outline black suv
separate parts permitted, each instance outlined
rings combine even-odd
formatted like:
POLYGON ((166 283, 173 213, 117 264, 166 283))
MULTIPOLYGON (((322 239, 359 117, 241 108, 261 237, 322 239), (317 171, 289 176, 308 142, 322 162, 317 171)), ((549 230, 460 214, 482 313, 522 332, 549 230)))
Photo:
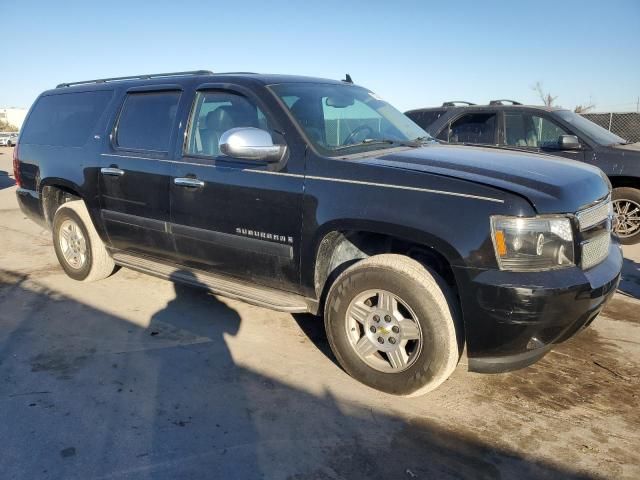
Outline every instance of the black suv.
POLYGON ((405 114, 437 139, 450 143, 474 145, 488 145, 560 156, 593 164, 606 172, 613 187, 612 197, 616 221, 615 231, 623 244, 635 244, 640 242, 640 143, 630 143, 570 110, 535 106, 526 106, 512 100, 493 100, 487 105, 477 105, 467 102, 445 102, 442 107, 411 110, 405 114))
POLYGON ((417 395, 435 388, 452 373, 466 345, 471 371, 495 372, 526 366, 593 321, 617 287, 622 263, 621 250, 611 234, 610 184, 600 170, 586 164, 519 152, 439 145, 412 121, 367 89, 346 82, 290 76, 239 73, 217 74, 199 71, 62 84, 40 95, 29 112, 15 151, 14 166, 18 199, 24 214, 52 229, 54 249, 68 276, 85 281, 106 278, 118 265, 207 288, 213 292, 282 311, 322 313, 333 353, 347 372, 368 385, 398 395, 417 395))

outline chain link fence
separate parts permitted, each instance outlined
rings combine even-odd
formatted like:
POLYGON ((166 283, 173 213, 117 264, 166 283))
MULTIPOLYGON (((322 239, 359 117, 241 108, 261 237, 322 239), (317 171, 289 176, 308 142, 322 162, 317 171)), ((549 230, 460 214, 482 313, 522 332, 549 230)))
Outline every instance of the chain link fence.
POLYGON ((591 113, 581 114, 586 118, 626 140, 632 142, 640 142, 640 113, 591 113))

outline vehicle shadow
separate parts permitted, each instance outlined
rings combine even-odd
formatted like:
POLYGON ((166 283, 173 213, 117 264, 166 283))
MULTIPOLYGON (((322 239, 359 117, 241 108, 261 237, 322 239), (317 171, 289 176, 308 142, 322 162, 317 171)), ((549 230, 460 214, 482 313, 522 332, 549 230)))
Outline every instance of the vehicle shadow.
POLYGON ((341 368, 330 347, 325 331, 323 318, 317 315, 306 313, 293 313, 292 317, 303 332, 315 347, 337 366, 341 368))
MULTIPOLYGON (((111 478, 366 479, 425 478, 451 479, 504 478, 591 478, 585 474, 535 460, 528 452, 527 456, 486 443, 480 434, 423 417, 402 418, 384 410, 340 400, 326 391, 312 394, 237 363, 227 341, 238 334, 242 322, 252 321, 207 292, 175 284, 175 298, 149 318, 147 326, 134 323, 125 316, 127 305, 118 306, 123 316, 103 311, 63 294, 31 276, 0 269, 0 400, 0 438, 9 439, 0 451, 3 478, 111 478)), ((300 325, 323 324, 314 318, 303 318, 300 325)), ((314 326, 307 329, 318 339, 320 335, 314 326)))
POLYGON ((623 295, 637 299, 640 299, 640 264, 630 259, 624 257, 623 263, 621 280, 617 291, 623 294, 623 295))
POLYGON ((9 177, 9 173, 3 170, 0 170, 0 190, 4 189, 5 188, 11 187, 15 185, 15 181, 10 175, 9 177))

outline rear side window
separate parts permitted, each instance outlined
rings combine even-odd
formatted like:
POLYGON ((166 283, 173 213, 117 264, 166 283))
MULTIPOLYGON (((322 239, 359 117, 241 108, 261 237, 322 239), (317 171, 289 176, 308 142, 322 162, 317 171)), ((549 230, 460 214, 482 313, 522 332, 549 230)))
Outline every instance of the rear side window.
POLYGON ((464 115, 451 124, 449 132, 449 143, 455 143, 486 144, 495 144, 496 120, 496 113, 475 113, 464 115))
POLYGON ((117 147, 128 149, 161 152, 168 152, 180 96, 180 92, 171 91, 169 92, 149 92, 128 94, 121 112, 117 127, 116 138, 117 147))
POLYGON ((108 90, 86 92, 59 94, 40 97, 33 109, 23 130, 21 142, 27 144, 79 147, 85 144, 112 96, 112 91, 108 90))

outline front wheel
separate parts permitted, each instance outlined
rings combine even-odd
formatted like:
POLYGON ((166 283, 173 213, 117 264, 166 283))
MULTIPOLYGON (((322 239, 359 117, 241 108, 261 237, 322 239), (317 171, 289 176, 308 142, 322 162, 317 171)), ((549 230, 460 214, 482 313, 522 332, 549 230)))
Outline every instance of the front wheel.
POLYGON ((59 262, 69 277, 81 281, 95 281, 108 277, 115 270, 115 265, 94 227, 86 207, 83 201, 71 201, 64 204, 57 209, 53 222, 53 240, 55 252, 59 262))
POLYGON ((365 384, 388 393, 407 396, 421 395, 436 388, 446 380, 454 370, 460 357, 460 347, 456 327, 456 308, 450 289, 439 276, 416 261, 402 255, 384 254, 363 260, 344 271, 336 280, 329 291, 325 308, 325 326, 329 343, 340 365, 353 377, 365 384))
POLYGON ((620 243, 627 245, 635 244, 640 242, 640 190, 628 187, 621 187, 613 189, 612 196, 612 200, 615 218, 617 222, 615 232, 619 239, 620 243))

